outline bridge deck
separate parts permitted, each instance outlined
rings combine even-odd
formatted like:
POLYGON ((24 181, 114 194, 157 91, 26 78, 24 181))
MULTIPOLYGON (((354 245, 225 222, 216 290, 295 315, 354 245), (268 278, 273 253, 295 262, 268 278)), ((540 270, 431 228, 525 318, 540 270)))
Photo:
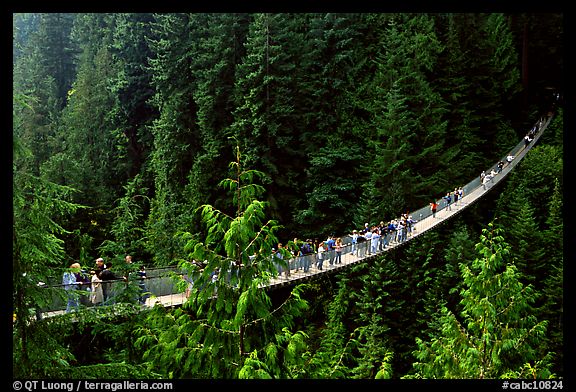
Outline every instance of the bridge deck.
MULTIPOLYGON (((361 252, 351 253, 351 244, 346 245, 342 250, 341 263, 330 265, 325 255, 322 271, 312 261, 309 271, 305 273, 301 268, 298 272, 295 268, 290 269, 290 273, 287 277, 284 272, 279 276, 271 280, 266 287, 271 289, 300 283, 326 273, 334 273, 354 264, 361 262, 404 245, 457 215, 486 194, 498 183, 504 179, 508 174, 521 160, 536 142, 551 120, 552 116, 548 116, 540 127, 532 142, 526 146, 521 142, 510 152, 515 158, 510 163, 506 163, 501 172, 494 177, 485 187, 477 180, 473 180, 465 190, 463 198, 452 204, 447 209, 444 204, 439 202, 439 208, 435 217, 428 215, 416 222, 406 240, 401 242, 391 241, 384 250, 369 254, 370 240, 357 245, 361 252)), ((144 307, 151 307, 158 303, 166 307, 182 305, 186 300, 184 292, 166 295, 154 296, 146 300, 144 307)), ((43 316, 47 317, 64 313, 64 310, 44 312, 43 316)), ((489 173, 495 166, 485 172, 489 173)))

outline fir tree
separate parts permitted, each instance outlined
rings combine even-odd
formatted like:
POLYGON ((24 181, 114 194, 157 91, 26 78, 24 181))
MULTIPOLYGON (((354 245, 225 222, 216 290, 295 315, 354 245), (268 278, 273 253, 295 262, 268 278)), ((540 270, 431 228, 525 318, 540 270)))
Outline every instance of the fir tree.
MULTIPOLYGON (((172 369, 169 374, 174 377, 251 378, 291 378, 303 361, 300 353, 305 349, 303 333, 289 331, 294 325, 294 318, 307 308, 306 302, 300 299, 300 289, 294 289, 290 298, 273 310, 270 298, 262 287, 277 274, 272 252, 278 241, 275 234, 279 225, 273 220, 266 220, 265 211, 266 203, 258 200, 265 188, 253 182, 264 175, 258 171, 243 169, 244 161, 237 146, 237 158, 230 166, 234 176, 222 181, 221 185, 230 190, 233 203, 237 208, 234 215, 229 215, 209 205, 200 206, 199 210, 208 230, 207 238, 203 242, 190 233, 185 233, 187 257, 179 263, 193 285, 183 311, 177 311, 173 316, 165 316, 159 337, 154 337, 149 328, 143 327, 138 343, 147 348, 146 359, 160 360, 164 369, 172 369)), ((286 250, 285 259, 290 255, 286 250)))
MULTIPOLYGON (((42 310, 53 302, 53 295, 64 297, 63 289, 55 293, 44 286, 54 278, 61 279, 61 275, 53 271, 62 271, 62 263, 68 263, 64 250, 62 236, 67 231, 57 222, 59 217, 71 214, 81 206, 70 201, 74 189, 56 184, 30 173, 25 162, 33 158, 29 150, 21 143, 16 131, 20 124, 15 122, 13 145, 14 160, 13 165, 13 186, 12 211, 13 215, 12 268, 13 294, 12 298, 13 320, 13 376, 17 378, 32 378, 49 376, 55 369, 65 367, 74 358, 70 350, 62 345, 39 320, 42 310)), ((15 96, 15 103, 26 105, 24 96, 15 96)))
MULTIPOLYGON (((245 14, 204 14, 194 15, 191 23, 196 26, 198 35, 197 52, 191 64, 191 71, 198 85, 193 94, 194 99, 197 104, 198 129, 201 140, 201 147, 190 171, 185 191, 186 197, 192 208, 211 202, 218 206, 227 200, 227 195, 218 185, 218 179, 223 177, 227 170, 227 162, 233 159, 228 130, 233 121, 234 101, 234 87, 236 80, 235 68, 245 55, 245 49, 243 45, 251 17, 245 14)), ((194 222, 202 230, 200 223, 194 222)))
MULTIPOLYGON (((441 326, 435 337, 428 341, 417 338, 418 349, 414 353, 417 360, 414 365, 417 377, 428 378, 472 378, 476 379, 504 377, 512 372, 520 374, 526 363, 532 366, 544 358, 538 356, 539 343, 546 333, 547 321, 538 321, 532 313, 531 304, 535 301, 533 287, 520 284, 518 270, 509 260, 511 255, 509 245, 504 242, 501 229, 495 228, 492 222, 484 229, 476 248, 479 256, 469 264, 461 263, 461 274, 464 286, 461 292, 462 311, 457 315, 444 306, 438 317, 441 326)), ((537 372, 537 377, 547 377, 551 374, 545 363, 537 372)))
POLYGON ((192 58, 195 53, 193 34, 195 30, 190 21, 193 16, 186 14, 160 14, 155 16, 149 43, 153 56, 150 62, 152 74, 152 83, 156 90, 152 101, 160 113, 150 127, 153 138, 153 146, 150 156, 149 168, 154 181, 153 190, 154 194, 146 224, 147 242, 147 250, 153 254, 155 265, 172 265, 182 254, 182 244, 174 235, 191 224, 192 218, 189 206, 183 191, 196 156, 200 148, 197 120, 197 107, 193 99, 193 95, 196 84, 191 71, 192 58))

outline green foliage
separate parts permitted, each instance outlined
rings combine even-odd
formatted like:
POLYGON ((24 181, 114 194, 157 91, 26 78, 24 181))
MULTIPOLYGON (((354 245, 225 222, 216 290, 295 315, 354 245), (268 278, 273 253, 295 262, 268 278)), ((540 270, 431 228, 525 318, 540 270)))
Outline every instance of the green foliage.
POLYGON ((254 350, 245 361, 238 374, 238 379, 271 379, 294 378, 304 372, 307 357, 306 352, 307 348, 306 339, 309 337, 304 333, 300 331, 293 334, 287 328, 283 328, 281 333, 276 334, 276 339, 268 344, 263 350, 264 359, 259 359, 258 354, 258 350, 254 350))
POLYGON ((237 207, 236 215, 231 216, 209 205, 202 206, 199 211, 208 230, 205 241, 201 242, 190 233, 182 233, 186 241, 185 249, 188 254, 179 264, 193 284, 189 299, 182 309, 159 318, 155 312, 139 333, 138 344, 147 351, 144 358, 168 377, 209 377, 216 378, 263 377, 290 378, 292 373, 297 371, 302 358, 296 354, 305 348, 302 335, 288 331, 294 324, 293 318, 307 308, 306 302, 301 299, 300 290, 294 289, 288 299, 276 309, 271 309, 272 304, 266 292, 260 288, 277 274, 270 251, 278 242, 274 232, 279 228, 274 220, 266 220, 265 209, 267 204, 256 199, 265 189, 252 181, 263 176, 259 171, 243 169, 243 159, 237 146, 235 161, 230 164, 233 177, 222 181, 221 185, 230 190, 233 202, 237 207), (284 330, 284 339, 275 331, 284 330), (176 371, 172 361, 179 364, 176 371), (158 325, 162 328, 150 328, 158 325))
MULTIPOLYGON (((436 69, 443 46, 434 32, 434 19, 428 16, 396 15, 388 20, 388 25, 381 32, 381 48, 374 54, 376 66, 373 77, 364 88, 363 105, 372 117, 366 133, 366 142, 370 152, 364 173, 370 180, 363 184, 366 192, 364 201, 371 206, 370 211, 372 216, 391 218, 414 205, 423 205, 423 201, 446 187, 446 180, 442 177, 445 167, 456 157, 450 150, 443 147, 447 139, 445 122, 442 118, 447 108, 428 75, 436 69)), ((366 216, 366 221, 372 221, 370 216, 366 216)))
MULTIPOLYGON (((513 246, 515 263, 522 274, 521 280, 534 286, 538 294, 536 313, 539 319, 547 320, 549 332, 544 339, 546 347, 554 354, 551 372, 555 374, 562 374, 563 342, 563 296, 562 292, 563 278, 563 212, 562 189, 563 167, 562 152, 553 145, 538 145, 525 157, 525 161, 512 174, 509 182, 498 202, 497 214, 499 214, 501 225, 505 223, 507 240, 513 246)), ((554 123, 562 123, 561 119, 551 124, 550 132, 554 133, 554 123)), ((543 355, 548 353, 543 349, 543 355)))
POLYGON ((124 187, 126 193, 118 202, 112 213, 116 215, 111 228, 111 233, 114 237, 114 241, 110 240, 104 241, 99 249, 106 254, 122 256, 119 262, 123 262, 123 255, 129 254, 134 255, 140 255, 144 254, 145 245, 144 212, 149 206, 149 199, 146 195, 147 189, 142 186, 142 179, 139 174, 124 187))
POLYGON ((414 353, 417 360, 413 365, 418 377, 431 378, 500 378, 512 371, 519 371, 525 365, 542 359, 537 357, 539 341, 545 336, 547 321, 538 321, 532 313, 531 304, 535 300, 532 286, 525 286, 519 282, 519 275, 514 265, 509 263, 510 247, 503 241, 502 230, 497 228, 491 223, 483 232, 476 247, 479 257, 473 260, 470 265, 462 263, 461 271, 464 287, 461 292, 462 310, 458 316, 444 306, 439 317, 440 328, 436 336, 427 342, 419 338, 415 339, 419 347, 414 353))
POLYGON ((338 275, 338 291, 332 298, 328 298, 326 326, 321 329, 318 346, 314 351, 308 369, 307 376, 312 378, 343 379, 349 378, 360 379, 393 378, 393 349, 396 342, 393 336, 395 313, 404 301, 396 301, 392 293, 395 288, 394 280, 390 278, 389 259, 385 257, 375 261, 370 266, 365 263, 352 267, 350 272, 338 275))
MULTIPOLYGON (((34 313, 53 301, 49 291, 41 287, 54 276, 54 267, 58 267, 65 258, 61 236, 67 231, 56 222, 57 218, 72 213, 82 206, 69 201, 74 190, 69 187, 61 186, 30 174, 27 170, 26 161, 32 158, 29 151, 21 143, 16 133, 13 137, 13 190, 12 209, 13 213, 12 272, 12 308, 14 313, 13 336, 14 347, 13 356, 14 371, 20 376, 33 377, 37 374, 41 374, 51 367, 64 365, 70 358, 69 352, 54 341, 45 330, 34 323, 34 313), (46 350, 50 346, 54 351, 46 350)), ((15 134, 19 125, 15 123, 15 134)))
MULTIPOLYGON (((30 324, 28 348, 33 356, 32 367, 14 366, 14 378, 79 379, 99 379, 104 373, 109 379, 139 378, 143 379, 158 378, 159 374, 149 372, 143 365, 137 364, 141 355, 136 352, 132 339, 133 327, 139 318, 138 313, 139 309, 125 305, 119 305, 112 307, 101 307, 97 312, 92 309, 80 309, 73 314, 66 314, 43 319, 30 324)), ((15 350, 25 350, 19 341, 15 340, 15 350)))
POLYGON ((293 207, 292 218, 298 226, 297 230, 304 236, 315 237, 347 230, 354 218, 358 202, 357 187, 361 176, 360 171, 364 158, 365 136, 357 125, 358 119, 355 112, 357 105, 354 99, 354 92, 360 79, 365 75, 366 54, 362 45, 356 44, 365 40, 361 30, 367 25, 358 14, 312 14, 302 20, 302 26, 295 31, 304 31, 303 37, 295 39, 299 46, 293 48, 301 57, 295 71, 300 81, 295 90, 297 98, 294 104, 298 110, 301 123, 297 145, 289 148, 295 149, 294 158, 295 164, 304 165, 294 167, 295 172, 290 177, 295 179, 294 190, 305 197, 293 207))
MULTIPOLYGON (((440 229, 366 269, 356 268, 334 295, 328 281, 297 289, 277 310, 257 286, 276 274, 269 250, 282 238, 322 237, 393 217, 469 180, 502 155, 549 102, 539 96, 543 86, 562 86, 562 14, 443 13, 439 14, 277 13, 137 13, 19 14, 13 14, 14 91, 27 97, 14 96, 14 118, 15 156, 14 202, 14 276, 16 320, 15 348, 28 347, 39 359, 37 368, 21 367, 21 371, 52 377, 66 374, 90 377, 104 371, 119 377, 375 378, 406 374, 418 335, 423 341, 435 339, 435 331, 463 322, 466 307, 455 294, 469 286, 458 275, 458 262, 474 260, 468 228, 440 229), (71 332, 32 322, 34 309, 50 302, 53 297, 35 284, 61 278, 55 272, 73 259, 89 265, 99 251, 118 266, 126 252, 160 266, 179 263, 195 283, 190 303, 177 315, 155 308, 144 322, 97 326, 111 337, 94 358, 79 356, 71 332), (296 317, 305 308, 303 297, 311 301, 305 318, 296 317), (303 343, 306 339, 301 327, 314 345, 309 353, 303 343), (237 143, 243 152, 243 163, 235 158, 237 143), (450 313, 431 319, 444 305, 450 313), (138 350, 128 349, 129 340, 138 341, 138 350), (75 208, 75 202, 92 208, 75 208)), ((516 265, 519 282, 533 282, 534 317, 548 321, 549 332, 534 350, 532 362, 494 356, 508 376, 562 374, 563 324, 563 235, 562 109, 556 107, 557 116, 526 160, 509 177, 495 211, 512 251, 506 261, 516 265)), ((494 205, 465 218, 479 222, 492 214, 494 205)), ((477 346, 460 344, 465 359, 475 358, 477 346)), ((129 280, 120 293, 133 301, 135 285, 129 280)), ((15 359, 29 354, 26 350, 14 354, 15 359)), ((188 282, 182 279, 176 284, 184 289, 188 282)))

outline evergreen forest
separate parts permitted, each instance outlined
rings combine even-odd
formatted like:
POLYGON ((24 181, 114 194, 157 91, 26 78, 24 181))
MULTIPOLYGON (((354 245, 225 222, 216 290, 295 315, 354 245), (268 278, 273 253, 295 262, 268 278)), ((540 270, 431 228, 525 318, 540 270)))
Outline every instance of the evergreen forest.
MULTIPOLYGON (((557 13, 60 13, 13 13, 12 254, 12 376, 17 379, 411 379, 560 379, 564 378, 563 255, 563 14, 557 13), (278 274, 268 255, 280 244, 298 245, 298 240, 346 234, 417 209, 472 180, 503 157, 545 113, 553 113, 550 124, 533 148, 498 187, 457 217, 402 247, 334 274, 270 292, 258 286, 278 274), (196 279, 183 306, 143 308, 132 300, 133 282, 127 282, 124 302, 98 308, 87 307, 53 317, 37 317, 55 298, 44 286, 59 283, 75 262, 85 271, 94 270, 97 257, 112 263, 121 274, 128 254, 148 269, 175 266, 196 279), (212 279, 214 273, 231 267, 235 268, 232 280, 212 279)), ((174 277, 181 292, 187 285, 174 277)))

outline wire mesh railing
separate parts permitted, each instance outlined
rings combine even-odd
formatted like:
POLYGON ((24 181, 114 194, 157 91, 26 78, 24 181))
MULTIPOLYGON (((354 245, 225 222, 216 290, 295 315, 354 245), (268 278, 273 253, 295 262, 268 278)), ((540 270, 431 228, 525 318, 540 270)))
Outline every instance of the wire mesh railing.
MULTIPOLYGON (((120 302, 132 303, 147 306, 152 306, 157 298, 166 298, 179 292, 177 285, 178 280, 182 278, 182 274, 176 266, 170 266, 146 269, 146 277, 139 277, 133 272, 125 274, 118 272, 118 276, 110 280, 102 280, 96 283, 89 281, 81 281, 73 285, 60 283, 45 284, 41 286, 46 293, 44 302, 49 305, 40 306, 36 312, 37 316, 58 314, 80 308, 96 308, 100 306, 113 305, 120 302), (102 288, 102 300, 94 301, 91 294, 99 283, 102 288)), ((84 270, 80 273, 89 275, 84 270)))
MULTIPOLYGON (((441 218, 435 220, 429 204, 410 213, 416 223, 411 228, 403 233, 389 232, 381 236, 377 241, 360 237, 362 241, 353 244, 349 234, 341 236, 343 244, 339 252, 332 250, 319 254, 316 248, 313 254, 296 256, 286 261, 285 267, 278 267, 278 276, 269 283, 270 288, 278 285, 293 284, 296 280, 306 279, 329 270, 337 270, 341 267, 362 261, 369 257, 394 248, 425 232, 451 216, 455 215, 481 197, 506 176, 522 159, 540 137, 552 119, 552 114, 539 119, 535 126, 536 131, 530 143, 524 139, 517 144, 498 162, 483 171, 491 178, 483 181, 480 175, 461 187, 463 191, 463 197, 458 200, 458 204, 453 202, 449 205, 442 197, 434 201, 439 205, 436 214, 441 218)), ((146 278, 141 280, 118 279, 107 283, 109 295, 101 305, 111 305, 119 301, 128 299, 143 306, 152 306, 157 303, 166 306, 180 305, 186 300, 185 293, 177 287, 177 282, 187 277, 175 266, 148 269, 146 278)), ((62 313, 70 309, 70 299, 73 294, 61 295, 65 285, 60 284, 46 285, 46 290, 52 290, 52 304, 40 311, 46 315, 62 313)), ((74 290, 73 307, 98 307, 90 302, 90 283, 78 286, 78 290, 74 290)))

